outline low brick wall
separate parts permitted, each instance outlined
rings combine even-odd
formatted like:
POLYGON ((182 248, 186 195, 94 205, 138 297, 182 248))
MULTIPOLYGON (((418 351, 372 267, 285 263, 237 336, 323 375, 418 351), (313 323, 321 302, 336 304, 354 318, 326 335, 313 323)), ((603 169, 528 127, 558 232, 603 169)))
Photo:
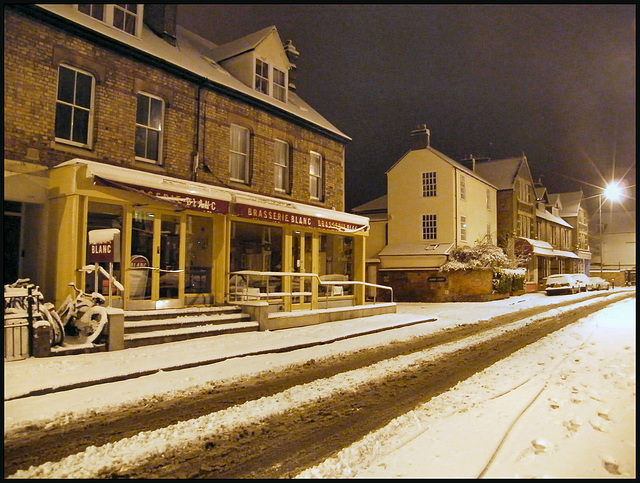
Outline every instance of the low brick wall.
POLYGON ((493 271, 488 269, 464 270, 448 272, 442 272, 434 270, 402 271, 380 271, 380 284, 391 286, 394 291, 394 299, 398 302, 441 302, 486 301, 507 298, 511 294, 493 294, 493 271))

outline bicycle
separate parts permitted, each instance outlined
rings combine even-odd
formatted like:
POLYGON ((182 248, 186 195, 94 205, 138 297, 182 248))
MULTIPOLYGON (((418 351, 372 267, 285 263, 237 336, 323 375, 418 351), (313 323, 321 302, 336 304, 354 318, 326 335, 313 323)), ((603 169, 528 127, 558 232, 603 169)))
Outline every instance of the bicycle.
POLYGON ((17 279, 14 283, 4 285, 5 300, 4 309, 5 319, 16 321, 17 320, 28 320, 29 306, 31 302, 32 319, 32 323, 34 327, 38 325, 40 321, 44 321, 50 329, 50 338, 52 346, 63 344, 65 335, 63 324, 54 306, 51 302, 44 302, 43 294, 39 291, 39 287, 31 283, 29 278, 17 279))
POLYGON ((97 292, 87 293, 78 288, 74 282, 67 284, 72 287, 78 294, 74 297, 69 294, 58 310, 67 337, 71 339, 69 342, 81 343, 94 343, 102 333, 108 321, 107 309, 103 306, 106 301, 105 297, 101 294, 97 292))

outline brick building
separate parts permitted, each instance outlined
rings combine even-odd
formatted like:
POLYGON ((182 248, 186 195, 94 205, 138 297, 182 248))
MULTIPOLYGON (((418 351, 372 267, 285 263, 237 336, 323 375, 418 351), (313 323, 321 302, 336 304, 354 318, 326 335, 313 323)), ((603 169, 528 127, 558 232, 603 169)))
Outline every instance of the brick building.
MULTIPOLYGON (((70 280, 89 290, 109 290, 78 269, 98 262, 126 287, 123 293, 114 293, 114 305, 130 310, 228 303, 234 272, 245 270, 325 275, 363 282, 365 241, 369 226, 366 217, 344 213, 345 144, 351 139, 295 94, 296 49, 291 42, 282 42, 275 27, 269 27, 225 45, 215 45, 177 25, 175 4, 4 5, 5 81, 5 218, 4 283, 27 276, 42 287, 46 297, 58 306, 68 293, 70 280)), ((277 276, 271 283, 279 292, 300 294, 271 300, 282 309, 317 308, 321 288, 313 277, 277 276)), ((336 302, 364 303, 364 288, 351 285, 330 294, 336 302)), ((264 292, 264 286, 254 286, 252 294, 264 292)))

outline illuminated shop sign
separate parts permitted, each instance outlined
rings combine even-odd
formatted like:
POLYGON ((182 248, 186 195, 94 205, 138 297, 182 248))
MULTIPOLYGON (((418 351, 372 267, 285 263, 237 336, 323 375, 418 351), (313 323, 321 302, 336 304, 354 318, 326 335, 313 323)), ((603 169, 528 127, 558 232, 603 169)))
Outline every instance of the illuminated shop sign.
POLYGON ((362 225, 316 217, 308 215, 304 215, 273 209, 243 204, 236 204, 236 215, 240 217, 269 222, 312 228, 316 228, 343 232, 346 231, 357 231, 361 229, 365 229, 367 225, 362 225))
POLYGON ((126 183, 116 182, 96 177, 96 183, 101 185, 123 189, 136 192, 186 209, 215 214, 227 214, 229 210, 229 204, 227 201, 214 199, 191 194, 180 193, 173 191, 165 190, 126 183))

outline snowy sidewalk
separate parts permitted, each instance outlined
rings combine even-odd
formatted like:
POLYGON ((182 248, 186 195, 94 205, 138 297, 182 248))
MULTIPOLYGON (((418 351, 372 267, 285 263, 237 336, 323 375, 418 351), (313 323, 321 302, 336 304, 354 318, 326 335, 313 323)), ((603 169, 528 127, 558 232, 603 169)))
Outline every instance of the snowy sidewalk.
MULTIPOLYGON (((562 297, 547 297, 541 292, 490 302, 468 303, 444 303, 398 304, 398 313, 381 315, 281 330, 233 334, 126 349, 120 351, 41 358, 30 358, 20 361, 4 362, 4 401, 31 395, 45 394, 63 390, 140 377, 160 372, 206 365, 230 359, 267 353, 284 352, 343 339, 429 321, 429 330, 436 331, 463 322, 468 323, 542 304, 552 307, 569 299, 562 297)), ((598 295, 598 291, 570 296, 577 300, 598 295)))

